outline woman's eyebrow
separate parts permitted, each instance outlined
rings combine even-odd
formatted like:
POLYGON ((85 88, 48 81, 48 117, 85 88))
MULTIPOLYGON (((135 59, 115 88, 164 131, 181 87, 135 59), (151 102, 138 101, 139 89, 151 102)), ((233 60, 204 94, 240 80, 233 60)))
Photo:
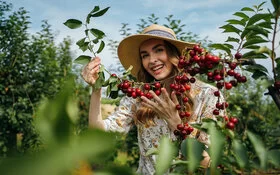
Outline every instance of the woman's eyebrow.
MULTIPOLYGON (((153 50, 157 49, 159 47, 164 46, 164 44, 159 44, 155 45, 152 49, 153 50)), ((147 53, 147 51, 143 50, 145 51, 140 51, 140 54, 147 53)))

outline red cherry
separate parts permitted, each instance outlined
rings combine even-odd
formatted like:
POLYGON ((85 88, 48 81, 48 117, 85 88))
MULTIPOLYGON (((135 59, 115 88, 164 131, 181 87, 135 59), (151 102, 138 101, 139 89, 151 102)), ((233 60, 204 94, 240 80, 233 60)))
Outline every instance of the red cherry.
POLYGON ((213 57, 209 60, 212 61, 214 63, 218 63, 220 60, 221 59, 217 56, 211 56, 213 57))
POLYGON ((136 92, 132 92, 131 94, 132 98, 137 98, 137 96, 138 96, 136 92))
POLYGON ((230 69, 234 70, 236 68, 237 64, 236 62, 233 62, 229 63, 229 65, 230 69))
POLYGON ((233 128, 234 130, 235 124, 234 123, 229 121, 226 125, 227 128, 232 130, 233 128))
POLYGON ((230 76, 234 76, 235 75, 235 71, 231 69, 227 71, 227 74, 230 76))
POLYGON ((113 77, 117 77, 118 76, 114 73, 110 75, 113 77))
POLYGON ((219 75, 215 75, 214 78, 215 81, 219 81, 222 80, 222 76, 218 74, 219 75))
POLYGON ((236 117, 232 117, 228 120, 231 122, 235 124, 239 123, 238 122, 238 119, 236 117))
POLYGON ((161 84, 158 82, 157 81, 154 85, 154 86, 156 89, 160 89, 161 88, 161 84))
POLYGON ((189 99, 188 97, 184 97, 183 100, 184 103, 186 103, 190 100, 189 99))
POLYGON ((149 92, 145 94, 146 98, 150 99, 154 98, 153 97, 149 92))
POLYGON ((176 107, 177 110, 180 110, 181 109, 181 105, 179 104, 177 104, 176 107))
POLYGON ((242 54, 238 52, 235 54, 235 57, 237 60, 241 58, 242 58, 242 54))
POLYGON ((144 84, 144 89, 146 90, 150 90, 150 85, 148 84, 144 84))
POLYGON ((138 96, 140 96, 142 91, 138 88, 136 88, 135 91, 138 96))
POLYGON ((180 118, 184 118, 186 115, 184 111, 181 111, 179 114, 180 118))
POLYGON ((161 90, 157 89, 159 90, 155 90, 155 94, 158 96, 161 94, 161 90))
POLYGON ((219 109, 214 109, 213 112, 214 115, 219 115, 219 109))
POLYGON ((232 88, 232 84, 229 82, 225 82, 225 87, 228 91, 229 90, 232 88))
POLYGON ((184 125, 182 124, 178 124, 177 127, 178 130, 183 130, 184 129, 184 125))
POLYGON ((220 92, 219 91, 215 91, 214 94, 217 98, 218 97, 220 96, 220 92))

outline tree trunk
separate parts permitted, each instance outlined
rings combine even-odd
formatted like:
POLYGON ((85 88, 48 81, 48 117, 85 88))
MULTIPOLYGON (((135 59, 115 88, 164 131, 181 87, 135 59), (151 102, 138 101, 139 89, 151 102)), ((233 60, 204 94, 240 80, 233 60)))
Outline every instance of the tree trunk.
POLYGON ((268 89, 269 92, 268 93, 273 99, 279 110, 280 110, 280 93, 275 87, 271 86, 269 86, 268 89))

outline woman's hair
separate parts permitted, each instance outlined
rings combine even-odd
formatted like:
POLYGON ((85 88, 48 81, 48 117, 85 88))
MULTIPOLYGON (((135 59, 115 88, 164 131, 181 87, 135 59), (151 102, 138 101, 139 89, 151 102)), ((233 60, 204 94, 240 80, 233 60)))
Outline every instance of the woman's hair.
MULTIPOLYGON (((169 60, 173 65, 173 68, 171 74, 171 76, 174 80, 174 78, 179 72, 177 65, 178 65, 180 53, 176 47, 170 43, 166 41, 164 41, 164 42, 169 60)), ((136 115, 136 122, 139 122, 147 127, 155 124, 153 120, 156 114, 156 112, 146 107, 141 107, 137 110, 136 115)), ((137 80, 141 82, 151 83, 155 80, 153 76, 151 76, 144 68, 142 63, 141 67, 138 73, 137 80)), ((193 105, 193 101, 188 91, 184 94, 189 98, 189 100, 187 104, 185 104, 186 108, 186 110, 191 112, 192 110, 193 105)), ((169 86, 169 84, 164 84, 164 79, 162 82, 165 86, 169 86)), ((182 99, 178 99, 179 103, 181 103, 182 99)), ((177 96, 177 98, 181 98, 179 97, 177 96)))

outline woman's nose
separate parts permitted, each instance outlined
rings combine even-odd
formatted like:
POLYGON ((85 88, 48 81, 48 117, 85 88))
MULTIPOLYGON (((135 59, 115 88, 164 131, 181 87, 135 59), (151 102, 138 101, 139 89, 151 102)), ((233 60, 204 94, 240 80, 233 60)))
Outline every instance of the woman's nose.
POLYGON ((156 62, 157 61, 157 57, 156 54, 152 53, 151 52, 149 61, 152 62, 156 62))

